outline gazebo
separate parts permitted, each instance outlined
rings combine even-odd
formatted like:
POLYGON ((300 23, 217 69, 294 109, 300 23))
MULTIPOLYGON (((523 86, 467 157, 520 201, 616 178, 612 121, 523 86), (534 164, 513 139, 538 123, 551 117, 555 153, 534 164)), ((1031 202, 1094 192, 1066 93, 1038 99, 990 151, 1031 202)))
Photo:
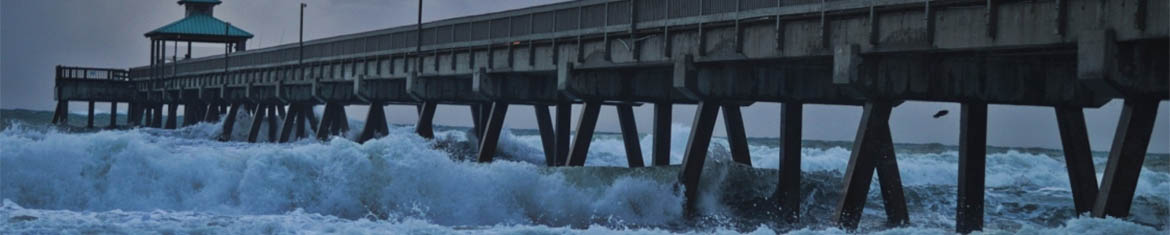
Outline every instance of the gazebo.
POLYGON ((151 67, 165 64, 166 54, 166 42, 173 42, 175 55, 172 55, 173 60, 178 61, 178 43, 187 42, 187 53, 183 58, 190 59, 191 42, 220 43, 225 43, 225 53, 230 53, 232 48, 236 51, 242 51, 246 49, 246 41, 254 36, 253 35, 213 16, 213 8, 223 2, 219 0, 181 0, 176 3, 186 6, 186 13, 184 18, 151 31, 145 34, 151 41, 151 67))

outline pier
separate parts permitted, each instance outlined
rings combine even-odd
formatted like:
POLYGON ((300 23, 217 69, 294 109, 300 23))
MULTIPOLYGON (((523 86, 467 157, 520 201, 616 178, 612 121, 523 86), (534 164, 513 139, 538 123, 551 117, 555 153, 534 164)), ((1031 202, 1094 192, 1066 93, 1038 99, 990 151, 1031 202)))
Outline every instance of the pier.
POLYGON ((384 105, 418 106, 417 135, 432 139, 436 105, 465 105, 471 110, 479 162, 493 161, 506 114, 510 108, 534 108, 548 167, 584 167, 601 108, 615 107, 631 168, 669 165, 671 109, 676 103, 697 105, 678 180, 692 212, 717 114, 723 112, 731 156, 736 163, 752 165, 740 108, 759 102, 781 102, 780 177, 773 199, 786 222, 800 222, 800 156, 803 104, 853 105, 863 110, 834 218, 839 226, 850 231, 858 226, 875 171, 889 226, 910 224, 889 123, 892 109, 905 101, 961 102, 956 233, 982 230, 988 104, 1003 104, 1051 107, 1060 130, 1074 201, 1069 203, 1079 215, 1127 217, 1160 102, 1170 97, 1170 0, 579 0, 364 32, 251 50, 245 46, 251 34, 210 16, 218 0, 182 0, 189 12, 187 18, 144 35, 151 39, 151 65, 125 69, 58 66, 56 73, 56 123, 66 123, 69 102, 89 102, 89 125, 93 127, 94 102, 128 103, 126 126, 170 128, 223 119, 223 141, 256 141, 261 133, 278 143, 303 138, 325 139, 348 130, 346 105, 370 105, 358 142, 388 134, 384 105), (1082 109, 1099 107, 1114 99, 1125 100, 1102 181, 1097 183, 1082 109), (641 150, 632 106, 653 105, 653 148, 641 150), (225 55, 183 59, 171 52, 185 42, 225 43, 225 55), (252 122, 247 139, 232 139, 234 122, 252 122), (222 25, 215 28, 182 27, 185 20, 214 20, 222 25), (575 130, 570 125, 571 105, 583 106, 575 130), (252 113, 253 120, 235 120, 240 111, 252 113), (653 161, 643 163, 641 151, 650 151, 653 161), (311 110, 323 104, 324 114, 318 118, 311 110), (182 124, 177 122, 177 108, 185 110, 182 124))

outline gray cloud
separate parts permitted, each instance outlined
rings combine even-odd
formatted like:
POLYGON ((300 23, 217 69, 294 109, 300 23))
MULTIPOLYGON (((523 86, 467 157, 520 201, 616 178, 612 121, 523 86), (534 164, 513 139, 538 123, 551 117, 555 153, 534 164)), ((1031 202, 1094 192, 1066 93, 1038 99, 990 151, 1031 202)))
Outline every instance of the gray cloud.
MULTIPOLYGON (((48 0, 24 1, 2 0, 0 7, 0 107, 48 110, 52 108, 52 68, 56 65, 69 65, 123 68, 146 65, 149 48, 143 33, 181 18, 184 10, 173 1, 139 0, 78 1, 48 0)), ((415 23, 416 0, 306 0, 306 40, 415 23)), ((299 1, 275 0, 227 0, 216 9, 216 16, 258 35, 249 43, 251 48, 296 42, 299 1)), ((1003 146, 1033 146, 1059 149, 1060 143, 1052 108, 995 105, 990 108, 988 144, 1003 146)), ((956 144, 958 139, 958 103, 908 102, 894 110, 891 125, 895 142, 956 144), (939 119, 930 118, 931 113, 946 108, 953 114, 939 119)), ((851 140, 861 115, 860 107, 808 105, 805 110, 804 139, 851 140)), ((553 0, 430 0, 425 3, 424 20, 428 21, 558 2, 553 0)), ((1099 109, 1087 109, 1086 114, 1093 150, 1108 150, 1120 111, 1121 101, 1115 101, 1099 109)), ((772 103, 758 103, 743 110, 749 136, 778 136, 779 105, 772 103)), ((1159 107, 1159 116, 1150 148, 1154 152, 1170 152, 1170 128, 1167 124, 1168 104, 1164 101, 1159 107)), ((438 125, 470 125, 468 107, 441 105, 436 116, 438 125)), ((530 107, 512 106, 506 126, 518 128, 532 128, 535 122, 530 107)), ((388 110, 391 122, 409 124, 415 122, 414 107, 390 106, 388 110)), ((613 108, 603 108, 599 128, 603 131, 617 131, 617 121, 613 108)), ((650 130, 652 105, 636 108, 640 130, 645 134, 650 130)), ((694 106, 680 105, 675 109, 674 123, 689 125, 694 106)), ((217 45, 199 45, 192 54, 198 56, 222 53, 217 45)), ((348 108, 351 117, 363 117, 365 113, 362 106, 348 108)), ((85 108, 79 101, 71 107, 75 112, 85 108)), ((721 123, 715 133, 722 134, 721 123)))

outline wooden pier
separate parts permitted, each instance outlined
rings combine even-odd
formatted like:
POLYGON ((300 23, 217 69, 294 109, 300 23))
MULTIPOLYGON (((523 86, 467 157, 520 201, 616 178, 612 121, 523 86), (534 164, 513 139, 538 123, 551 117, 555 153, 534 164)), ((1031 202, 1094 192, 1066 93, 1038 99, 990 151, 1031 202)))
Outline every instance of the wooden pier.
POLYGON ((69 101, 94 102, 129 103, 127 125, 165 128, 223 119, 223 140, 229 141, 239 112, 254 113, 247 141, 256 141, 260 126, 269 126, 269 140, 280 142, 309 137, 310 131, 322 139, 345 132, 349 126, 343 108, 348 105, 371 105, 359 142, 387 134, 384 105, 411 105, 419 107, 418 135, 432 139, 436 104, 471 106, 480 162, 492 162, 506 112, 514 107, 534 107, 548 166, 583 166, 601 107, 616 107, 631 167, 669 165, 671 105, 698 104, 678 182, 684 186, 688 210, 692 210, 717 113, 723 111, 733 160, 751 166, 740 108, 758 102, 782 102, 780 179, 774 199, 787 223, 800 221, 800 142, 803 104, 853 104, 864 110, 845 175, 844 193, 834 218, 843 229, 857 228, 875 170, 890 226, 910 224, 888 122, 892 108, 907 100, 962 103, 956 233, 982 230, 988 104, 1005 104, 1052 107, 1061 132, 1074 199, 1069 205, 1079 213, 1090 212, 1094 216, 1127 217, 1159 102, 1170 97, 1169 0, 582 0, 444 20, 405 26, 245 51, 242 39, 224 40, 228 54, 167 62, 167 41, 182 42, 175 38, 152 40, 152 65, 121 70, 57 67, 56 98, 59 102, 54 122, 65 123, 69 101), (1082 109, 1099 107, 1112 99, 1126 100, 1103 180, 1097 187, 1082 109), (643 164, 631 106, 654 105, 652 162, 643 164), (570 105, 583 105, 574 139, 570 137, 570 105), (324 115, 318 119, 310 110, 324 104, 324 115), (176 123, 176 111, 184 106, 184 122, 176 123), (110 76, 87 77, 92 72, 110 76))

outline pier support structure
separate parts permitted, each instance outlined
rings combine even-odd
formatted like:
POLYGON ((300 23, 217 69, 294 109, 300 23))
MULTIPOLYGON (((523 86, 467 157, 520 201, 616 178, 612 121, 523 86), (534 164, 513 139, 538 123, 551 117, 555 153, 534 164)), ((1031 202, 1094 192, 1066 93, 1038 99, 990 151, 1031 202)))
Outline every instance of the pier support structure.
POLYGON ((858 226, 864 207, 875 170, 877 171, 887 217, 887 223, 895 226, 909 223, 905 200, 895 158, 888 122, 892 106, 889 101, 870 101, 865 104, 862 119, 855 138, 850 159, 845 173, 843 195, 838 204, 835 215, 838 226, 848 230, 855 230, 858 226))
POLYGON ((956 233, 965 234, 975 231, 982 230, 984 219, 984 201, 986 158, 987 108, 987 103, 970 102, 962 104, 961 110, 958 172, 956 218, 956 233))
POLYGON ((672 115, 672 104, 668 102, 659 102, 654 104, 654 110, 652 150, 652 164, 655 166, 670 166, 671 131, 672 115))
POLYGON ((1157 113, 1158 100, 1154 99, 1126 98, 1115 134, 1108 160, 1092 212, 1093 217, 1102 217, 1109 216, 1121 218, 1128 217, 1142 166, 1146 153, 1157 113))
POLYGON ((785 222, 792 224, 799 222, 800 205, 802 201, 801 192, 801 150, 803 104, 792 102, 783 104, 780 119, 780 153, 779 178, 777 187, 773 197, 778 202, 780 214, 785 222))

